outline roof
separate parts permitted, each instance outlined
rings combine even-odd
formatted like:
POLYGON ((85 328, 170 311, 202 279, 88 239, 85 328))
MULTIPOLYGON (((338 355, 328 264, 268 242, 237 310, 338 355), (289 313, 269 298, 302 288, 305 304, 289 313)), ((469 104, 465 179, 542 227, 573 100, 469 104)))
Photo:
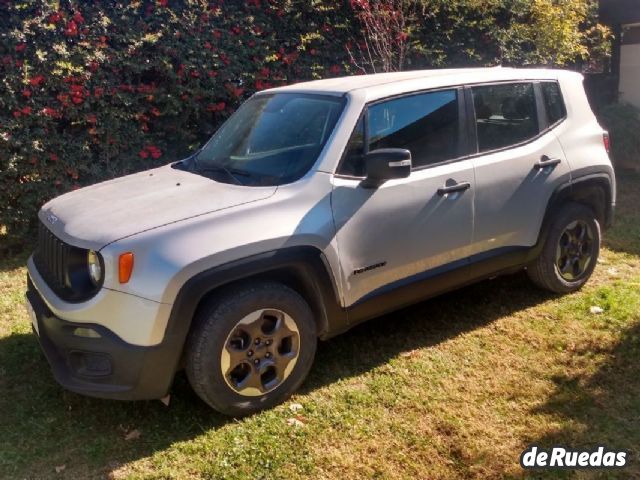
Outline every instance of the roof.
POLYGON ((552 69, 536 69, 492 67, 493 68, 446 69, 420 70, 351 76, 325 79, 299 83, 263 91, 271 93, 315 93, 333 95, 341 95, 356 91, 364 90, 368 99, 380 98, 385 96, 408 91, 482 82, 533 79, 556 79, 562 75, 579 75, 574 72, 552 69))

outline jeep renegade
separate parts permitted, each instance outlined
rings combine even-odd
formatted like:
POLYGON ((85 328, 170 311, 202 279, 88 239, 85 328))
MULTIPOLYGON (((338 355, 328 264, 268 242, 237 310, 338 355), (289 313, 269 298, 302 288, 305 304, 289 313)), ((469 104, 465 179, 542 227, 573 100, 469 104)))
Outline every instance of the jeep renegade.
POLYGON ((587 102, 580 74, 565 71, 489 68, 401 72, 320 80, 261 91, 244 103, 201 149, 182 161, 67 193, 45 204, 39 213, 39 244, 28 262, 28 305, 35 331, 58 382, 73 392, 113 399, 156 399, 168 394, 176 371, 183 367, 194 390, 210 406, 229 415, 244 415, 281 403, 297 389, 311 369, 318 339, 328 339, 360 322, 469 283, 524 269, 535 284, 558 294, 575 291, 589 279, 598 258, 602 229, 611 223, 616 196, 614 172, 608 156, 608 136, 599 125, 587 102))

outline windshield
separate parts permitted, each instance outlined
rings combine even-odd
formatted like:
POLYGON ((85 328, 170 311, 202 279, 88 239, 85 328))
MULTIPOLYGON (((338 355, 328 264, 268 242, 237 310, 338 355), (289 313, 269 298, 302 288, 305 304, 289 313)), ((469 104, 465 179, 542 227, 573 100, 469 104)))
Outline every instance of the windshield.
POLYGON ((279 185, 297 180, 307 172, 315 162, 331 133, 344 106, 344 99, 323 95, 282 93, 258 95, 245 102, 223 125, 203 148, 183 165, 177 166, 221 182, 257 186, 279 185))

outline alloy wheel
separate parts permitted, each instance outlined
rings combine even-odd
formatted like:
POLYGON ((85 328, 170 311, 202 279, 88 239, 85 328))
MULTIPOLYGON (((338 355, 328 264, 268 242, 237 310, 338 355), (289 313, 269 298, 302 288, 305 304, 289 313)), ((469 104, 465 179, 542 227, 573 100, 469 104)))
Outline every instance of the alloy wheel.
POLYGON ((577 220, 570 223, 562 233, 558 242, 556 254, 556 266, 561 277, 565 280, 570 281, 574 281, 580 278, 587 270, 591 263, 593 257, 594 237, 590 226, 585 221, 577 220))
POLYGON ((300 346, 300 335, 295 321, 286 313, 277 309, 261 309, 251 313, 239 321, 226 339, 221 355, 221 366, 222 374, 228 386, 237 393, 244 396, 259 396, 265 394, 279 386, 288 378, 298 359, 300 346))

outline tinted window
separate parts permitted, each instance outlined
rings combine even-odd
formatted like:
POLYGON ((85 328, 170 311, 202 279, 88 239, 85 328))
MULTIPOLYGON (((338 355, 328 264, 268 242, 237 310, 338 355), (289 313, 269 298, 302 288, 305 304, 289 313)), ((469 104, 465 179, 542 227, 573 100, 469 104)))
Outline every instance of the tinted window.
POLYGON ((404 97, 373 105, 368 110, 369 150, 384 148, 402 148, 411 151, 414 166, 419 167, 455 158, 458 156, 458 117, 457 94, 454 89, 404 97))
POLYGON ((566 112, 563 100, 558 83, 554 82, 542 82, 541 86, 548 122, 550 126, 561 120, 566 116, 566 112))
POLYGON ((339 173, 346 175, 357 176, 365 176, 365 170, 363 157, 364 153, 364 122, 362 117, 358 122, 349 141, 345 152, 345 156, 339 173))
POLYGON ((476 119, 479 152, 482 152, 501 148, 520 143, 535 136, 539 133, 533 84, 528 83, 512 84, 481 86, 472 88, 476 119))

